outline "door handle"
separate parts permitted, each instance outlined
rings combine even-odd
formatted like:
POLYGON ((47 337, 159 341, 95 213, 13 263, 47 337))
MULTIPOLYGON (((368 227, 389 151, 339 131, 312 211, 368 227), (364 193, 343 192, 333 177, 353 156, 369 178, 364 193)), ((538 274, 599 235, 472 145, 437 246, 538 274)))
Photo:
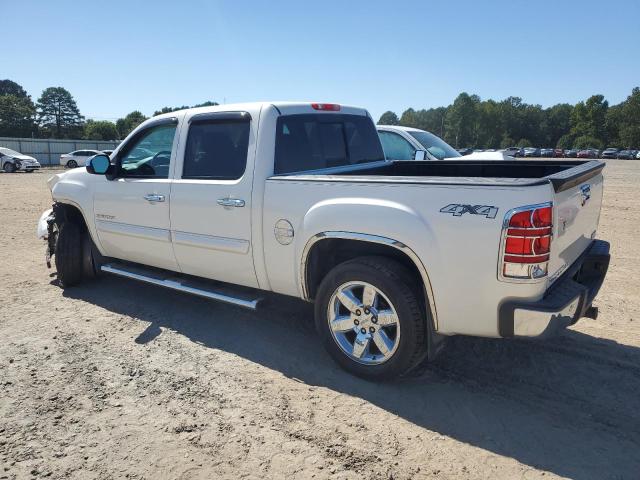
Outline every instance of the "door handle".
POLYGON ((156 194, 148 194, 144 196, 144 199, 152 203, 159 202, 163 202, 165 201, 165 197, 164 195, 156 194))
POLYGON ((218 205, 220 205, 226 207, 244 207, 245 205, 245 201, 241 199, 230 198, 226 197, 228 198, 222 198, 217 200, 218 205))

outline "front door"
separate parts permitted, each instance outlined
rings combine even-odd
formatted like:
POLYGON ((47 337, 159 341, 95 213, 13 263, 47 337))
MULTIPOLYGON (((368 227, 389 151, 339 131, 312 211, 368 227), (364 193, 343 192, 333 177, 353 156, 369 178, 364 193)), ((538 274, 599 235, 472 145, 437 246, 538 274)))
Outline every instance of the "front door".
POLYGON ((170 206, 171 186, 170 173, 171 159, 175 156, 177 119, 165 119, 150 125, 131 138, 119 152, 115 160, 116 179, 97 182, 94 197, 94 208, 96 228, 100 242, 107 256, 171 270, 179 271, 171 243, 169 210, 170 206))
POLYGON ((170 213, 174 250, 181 271, 188 274, 254 287, 258 287, 253 262, 251 237, 252 169, 247 167, 247 158, 255 149, 255 138, 250 115, 245 112, 220 112, 195 115, 189 119, 189 130, 182 133, 184 148, 182 162, 178 161, 171 196, 171 209, 170 213))

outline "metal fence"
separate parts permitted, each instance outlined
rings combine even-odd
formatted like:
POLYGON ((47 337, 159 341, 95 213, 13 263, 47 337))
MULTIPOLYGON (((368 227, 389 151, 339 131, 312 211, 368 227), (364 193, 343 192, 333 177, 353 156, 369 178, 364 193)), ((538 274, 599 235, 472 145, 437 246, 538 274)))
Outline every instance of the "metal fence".
POLYGON ((113 150, 120 142, 114 141, 66 140, 46 139, 16 138, 0 137, 0 147, 5 147, 36 158, 43 165, 58 165, 60 155, 77 150, 87 149, 94 150, 113 150))

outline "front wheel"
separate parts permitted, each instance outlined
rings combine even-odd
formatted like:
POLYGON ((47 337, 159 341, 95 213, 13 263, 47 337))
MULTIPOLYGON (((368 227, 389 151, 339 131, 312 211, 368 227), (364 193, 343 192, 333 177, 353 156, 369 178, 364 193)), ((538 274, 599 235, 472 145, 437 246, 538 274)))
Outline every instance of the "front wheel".
POLYGON ((83 233, 78 225, 71 222, 65 221, 60 225, 55 246, 55 262, 58 279, 64 288, 76 285, 82 280, 83 272, 83 233))
POLYGON ((316 299, 315 312, 316 327, 325 347, 336 362, 349 372, 361 377, 372 380, 390 379, 405 374, 423 360, 427 352, 427 321, 413 277, 400 263, 383 257, 362 257, 338 265, 329 272, 320 285, 316 299))
POLYGON ((7 173, 14 173, 17 169, 16 165, 12 163, 8 162, 6 162, 3 167, 3 170, 7 173))
POLYGON ((74 160, 69 160, 66 165, 69 168, 76 168, 78 165, 76 161, 74 160))

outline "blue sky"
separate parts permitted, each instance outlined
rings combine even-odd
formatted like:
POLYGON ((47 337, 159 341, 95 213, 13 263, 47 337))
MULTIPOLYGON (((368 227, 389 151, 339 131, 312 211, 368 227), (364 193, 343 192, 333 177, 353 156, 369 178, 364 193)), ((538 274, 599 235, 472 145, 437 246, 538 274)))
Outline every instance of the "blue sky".
POLYGON ((23 85, 35 100, 47 86, 64 86, 72 93, 85 117, 113 120, 137 108, 148 115, 160 107, 193 104, 208 100, 228 103, 259 100, 314 100, 353 104, 368 108, 376 119, 387 109, 400 113, 408 107, 427 108, 449 104, 462 90, 498 100, 513 95, 546 106, 565 101, 573 103, 600 92, 613 104, 624 100, 634 86, 640 85, 640 1, 545 0, 475 1, 263 1, 58 1, 0 0, 0 16, 4 18, 0 51, 0 78, 9 78, 23 85))

